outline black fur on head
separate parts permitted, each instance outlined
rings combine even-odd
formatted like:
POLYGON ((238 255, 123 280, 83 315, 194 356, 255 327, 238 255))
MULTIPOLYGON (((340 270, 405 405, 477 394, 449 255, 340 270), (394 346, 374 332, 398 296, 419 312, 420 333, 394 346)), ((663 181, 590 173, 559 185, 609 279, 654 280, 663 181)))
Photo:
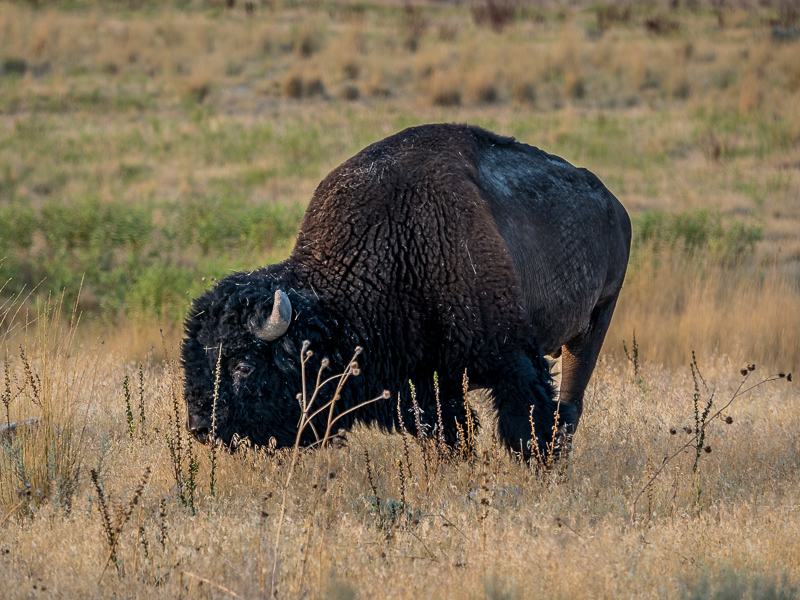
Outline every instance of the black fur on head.
MULTIPOLYGON (((297 394, 301 393, 301 354, 303 342, 308 340, 315 356, 307 365, 312 387, 322 356, 329 358, 331 372, 342 372, 344 365, 339 351, 325 352, 327 341, 332 338, 331 319, 325 323, 321 317, 314 297, 295 290, 267 272, 233 274, 195 301, 185 324, 185 337, 182 347, 182 362, 185 378, 184 386, 188 415, 187 426, 200 442, 211 442, 212 418, 215 411, 215 437, 229 446, 235 435, 256 445, 268 445, 272 437, 279 448, 295 444, 300 411, 297 394), (272 311, 276 289, 282 289, 292 304, 291 323, 285 334, 273 341, 260 340, 253 332, 268 319, 272 311), (218 360, 219 364, 219 384, 215 409, 214 392, 218 360)), ((312 428, 306 428, 303 444, 313 441, 312 428)))

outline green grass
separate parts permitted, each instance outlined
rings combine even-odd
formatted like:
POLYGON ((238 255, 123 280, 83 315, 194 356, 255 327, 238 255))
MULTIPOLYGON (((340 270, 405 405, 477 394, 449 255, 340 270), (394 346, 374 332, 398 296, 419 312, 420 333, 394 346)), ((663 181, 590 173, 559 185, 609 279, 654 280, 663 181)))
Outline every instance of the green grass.
POLYGON ((268 204, 250 205, 241 195, 222 193, 179 204, 145 200, 131 206, 123 200, 104 202, 92 196, 66 201, 47 201, 38 209, 20 201, 0 208, 0 217, 7 231, 0 242, 0 255, 6 256, 1 272, 14 274, 4 291, 12 294, 38 285, 40 293, 59 293, 65 289, 67 302, 75 301, 84 279, 82 308, 110 318, 120 314, 143 317, 159 316, 179 320, 192 296, 202 290, 201 278, 223 277, 235 269, 251 269, 275 259, 275 253, 286 252, 296 234, 303 211, 303 205, 268 204))
MULTIPOLYGON (((73 300, 84 278, 84 307, 108 317, 118 314, 178 318, 187 305, 186 292, 197 293, 199 278, 221 277, 235 269, 256 267, 288 250, 297 232, 304 208, 304 199, 255 203, 250 198, 256 190, 275 183, 297 180, 312 181, 323 173, 332 157, 345 156, 370 140, 365 132, 350 143, 324 133, 326 125, 309 123, 303 116, 294 122, 249 126, 237 121, 214 127, 208 117, 193 121, 189 129, 167 119, 152 118, 141 128, 122 126, 110 135, 86 122, 83 129, 64 131, 56 120, 21 119, 0 147, 0 152, 22 147, 40 159, 23 163, 20 169, 6 163, 0 184, 6 201, 0 205, 0 219, 4 225, 0 254, 6 258, 2 271, 13 278, 6 291, 12 293, 37 285, 44 294, 66 291, 68 300, 73 300), (163 164, 176 157, 192 162, 191 173, 181 189, 159 190, 157 180, 165 176, 163 164), (98 161, 109 171, 102 177, 95 176, 98 161)), ((707 257, 732 267, 750 259, 763 228, 724 216, 719 210, 697 209, 676 213, 653 209, 634 216, 634 265, 641 248, 675 248, 701 260, 707 257)), ((521 139, 553 139, 547 149, 579 163, 603 163, 613 155, 615 169, 654 169, 653 157, 637 150, 618 116, 599 114, 570 123, 569 128, 555 115, 510 123, 510 130, 521 139)), ((353 112, 333 125, 368 132, 369 120, 353 112)), ((397 128, 420 122, 410 115, 397 115, 392 124, 397 128)), ((496 129, 503 128, 491 119, 475 119, 479 124, 496 129)))
POLYGON ((709 260, 730 267, 742 266, 751 259, 756 245, 762 236, 762 227, 745 223, 735 219, 724 220, 719 212, 706 209, 699 209, 691 211, 669 214, 663 211, 646 211, 635 215, 632 221, 633 237, 631 262, 635 265, 642 259, 641 255, 646 249, 657 254, 664 251, 678 252, 688 259, 709 260))

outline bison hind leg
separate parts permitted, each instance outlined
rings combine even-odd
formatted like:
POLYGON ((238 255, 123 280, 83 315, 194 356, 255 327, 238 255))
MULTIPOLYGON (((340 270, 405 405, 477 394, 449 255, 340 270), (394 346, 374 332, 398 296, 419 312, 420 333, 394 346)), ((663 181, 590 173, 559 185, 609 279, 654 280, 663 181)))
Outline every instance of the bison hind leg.
POLYGON ((502 368, 497 371, 490 386, 497 415, 497 432, 504 445, 512 452, 521 452, 526 459, 532 457, 547 460, 554 459, 567 448, 579 416, 576 406, 557 402, 548 361, 537 350, 528 349, 513 357, 506 357, 502 368))
POLYGON ((577 417, 574 424, 576 428, 583 409, 584 394, 596 365, 598 357, 616 305, 616 298, 595 308, 592 314, 588 330, 580 336, 567 342, 563 347, 562 364, 562 374, 560 390, 561 405, 570 404, 576 408, 577 417))

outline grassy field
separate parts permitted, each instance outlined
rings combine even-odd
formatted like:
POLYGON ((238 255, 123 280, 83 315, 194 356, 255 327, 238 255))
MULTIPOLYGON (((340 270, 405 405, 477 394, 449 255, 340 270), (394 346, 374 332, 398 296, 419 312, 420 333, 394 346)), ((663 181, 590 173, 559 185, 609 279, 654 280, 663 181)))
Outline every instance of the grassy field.
POLYGON ((0 567, 6 597, 270 597, 522 598, 537 595, 561 598, 800 598, 799 421, 797 386, 778 376, 740 397, 735 391, 800 367, 800 17, 793 1, 630 3, 440 3, 258 2, 74 2, 0 2, 0 397, 3 423, 38 417, 38 426, 1 439, 0 470, 0 567), (230 455, 191 445, 181 430, 180 372, 175 364, 182 318, 191 299, 232 270, 253 268, 286 257, 313 189, 326 172, 368 144, 410 125, 436 121, 471 122, 530 143, 595 172, 628 208, 634 223, 634 242, 628 277, 587 398, 587 410, 569 459, 544 476, 495 449, 489 426, 478 435, 474 457, 451 458, 434 446, 362 429, 349 433, 346 446, 292 457, 249 449, 230 455), (695 440, 705 406, 713 398, 708 418, 734 400, 695 440), (692 350, 703 377, 691 375, 692 350))

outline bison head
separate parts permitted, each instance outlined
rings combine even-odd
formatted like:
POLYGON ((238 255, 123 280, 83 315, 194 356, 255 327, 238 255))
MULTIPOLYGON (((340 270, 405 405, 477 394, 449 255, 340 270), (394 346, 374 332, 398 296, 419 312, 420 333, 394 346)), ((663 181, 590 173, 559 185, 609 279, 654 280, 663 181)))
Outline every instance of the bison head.
MULTIPOLYGON (((301 410, 296 397, 302 386, 300 355, 303 341, 307 339, 321 356, 326 341, 331 339, 329 329, 319 317, 315 299, 290 289, 286 283, 268 276, 252 273, 231 275, 195 301, 185 325, 186 336, 182 346, 185 397, 187 405, 187 429, 202 443, 221 441, 228 446, 237 437, 258 445, 267 445, 273 437, 278 447, 294 445, 301 410), (211 440, 213 427, 217 440, 211 440)), ((330 361, 341 358, 335 351, 330 361)))

